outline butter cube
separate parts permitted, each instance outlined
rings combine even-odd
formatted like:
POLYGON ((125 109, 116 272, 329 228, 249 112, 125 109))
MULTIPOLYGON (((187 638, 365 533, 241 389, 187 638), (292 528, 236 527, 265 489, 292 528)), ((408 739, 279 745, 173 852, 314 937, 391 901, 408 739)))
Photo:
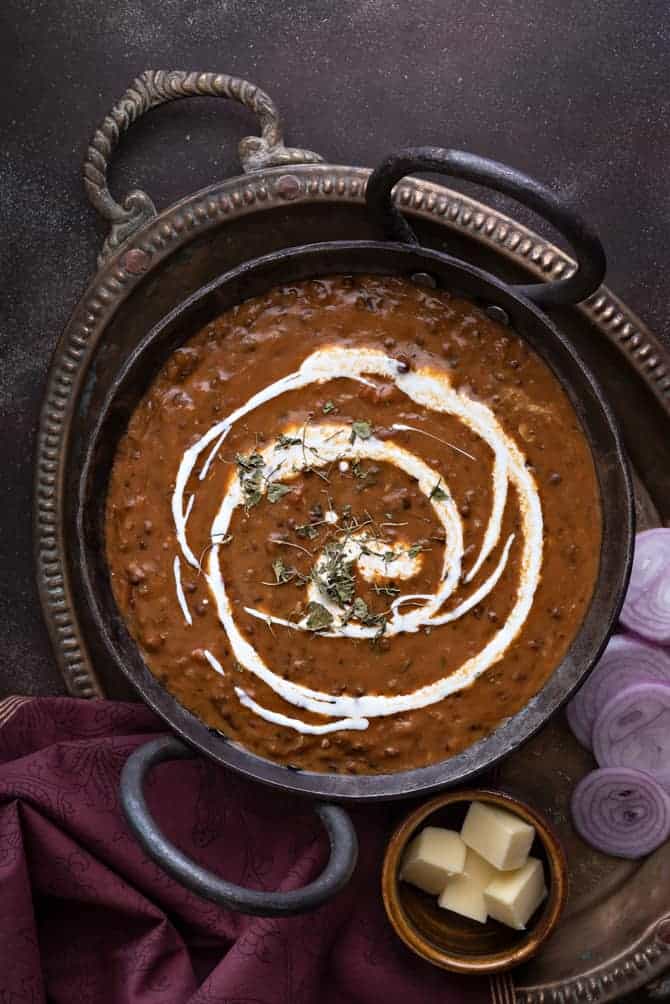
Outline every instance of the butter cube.
POLYGON ((448 909, 460 915, 482 923, 486 922, 488 914, 483 890, 464 875, 458 875, 449 879, 438 900, 438 904, 441 908, 448 909))
POLYGON ((437 902, 439 906, 482 923, 486 922, 488 914, 483 891, 500 872, 474 851, 467 848, 463 873, 449 879, 437 902))
POLYGON ((470 806, 461 830, 461 836, 465 844, 479 854, 489 863, 495 867, 504 871, 521 868, 525 863, 535 836, 535 829, 513 813, 482 802, 473 802, 470 806))
POLYGON ((474 884, 480 887, 482 891, 486 888, 497 875, 499 870, 492 865, 475 851, 468 847, 466 850, 466 855, 463 872, 474 884))
POLYGON ((530 856, 524 866, 517 870, 501 874, 490 883, 484 893, 485 904, 489 915, 495 919, 515 929, 523 930, 527 922, 547 894, 542 862, 530 856))
POLYGON ((428 825, 411 842, 406 850, 401 870, 401 878, 434 895, 441 893, 450 877, 461 872, 465 863, 466 848, 458 832, 428 825))

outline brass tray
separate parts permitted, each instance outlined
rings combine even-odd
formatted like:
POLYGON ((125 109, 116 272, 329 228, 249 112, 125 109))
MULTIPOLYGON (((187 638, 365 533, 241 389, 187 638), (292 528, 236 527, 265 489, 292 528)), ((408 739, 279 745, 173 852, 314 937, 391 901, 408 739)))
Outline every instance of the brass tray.
MULTIPOLYGON (((77 435, 76 407, 83 373, 109 350, 109 337, 101 339, 102 326, 123 329, 127 345, 137 341, 168 310, 210 279, 243 261, 283 247, 321 240, 378 238, 364 210, 365 168, 324 164, 316 154, 284 147, 276 109, 269 97, 250 84, 221 74, 195 74, 149 71, 136 80, 94 136, 85 168, 87 190, 94 204, 113 224, 97 270, 58 344, 50 370, 39 429, 35 489, 35 543, 39 590, 54 652, 70 694, 83 697, 131 697, 126 683, 112 676, 72 601, 67 544, 70 525, 62 486, 67 485, 69 448, 77 435), (119 207, 106 189, 107 161, 120 135, 140 114, 163 102, 200 94, 241 100, 259 116, 262 136, 243 139, 239 150, 246 174, 214 184, 158 214, 147 194, 135 192, 119 207), (142 297, 141 326, 128 331, 129 303, 142 297)), ((624 862, 595 853, 580 841, 569 823, 568 798, 576 780, 592 766, 590 755, 578 747, 560 715, 525 747, 502 763, 499 782, 544 810, 562 835, 570 864, 571 889, 565 919, 539 956, 513 974, 518 1004, 608 1001, 648 984, 653 997, 669 992, 661 974, 670 967, 670 842, 641 863, 624 862)), ((586 304, 549 312, 579 348, 600 380, 620 421, 635 473, 639 526, 670 523, 670 351, 604 286, 586 304)), ((411 216, 422 243, 454 253, 511 280, 563 277, 574 265, 563 252, 511 218, 467 196, 427 181, 408 179, 397 185, 396 202, 411 216)))

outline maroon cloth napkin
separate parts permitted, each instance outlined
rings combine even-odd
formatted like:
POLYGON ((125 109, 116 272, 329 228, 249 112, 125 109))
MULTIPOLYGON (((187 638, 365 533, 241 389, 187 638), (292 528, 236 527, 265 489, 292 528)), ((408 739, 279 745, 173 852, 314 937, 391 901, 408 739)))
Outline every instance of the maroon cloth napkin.
MULTIPOLYGON (((349 887, 315 912, 287 919, 250 918, 220 908, 184 890, 148 859, 127 828, 119 804, 119 775, 126 758, 140 744, 165 728, 143 705, 55 698, 10 698, 0 704, 0 1004, 146 1004, 411 1004, 504 1004, 512 999, 509 982, 451 975, 417 959, 395 936, 384 914, 380 891, 380 869, 386 837, 403 806, 357 808, 352 812, 360 842, 360 861, 349 887)), ((327 855, 327 840, 308 803, 246 781, 203 759, 158 766, 148 784, 149 804, 169 837, 203 865, 238 883, 261 889, 295 889, 318 875, 327 855)))

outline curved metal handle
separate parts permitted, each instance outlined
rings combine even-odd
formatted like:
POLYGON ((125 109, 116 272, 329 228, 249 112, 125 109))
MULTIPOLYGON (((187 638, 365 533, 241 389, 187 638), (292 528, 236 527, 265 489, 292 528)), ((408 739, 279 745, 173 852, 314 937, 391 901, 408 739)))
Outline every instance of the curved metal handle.
POLYGON ((512 286, 513 290, 540 305, 575 304, 585 299, 599 287, 605 275, 606 261, 602 245, 596 234, 580 215, 548 188, 532 178, 504 164, 465 152, 431 147, 419 147, 402 150, 386 158, 373 172, 368 180, 366 200, 369 207, 380 219, 390 238, 415 245, 419 242, 410 226, 392 200, 392 189, 397 182, 411 172, 422 171, 437 172, 488 186, 515 199, 544 217, 562 233, 574 250, 578 265, 576 271, 567 278, 546 283, 512 286))
POLYGON ((169 875, 190 890, 217 904, 242 913, 266 916, 290 915, 314 909, 341 890, 349 880, 357 862, 358 844, 355 830, 347 812, 342 807, 318 803, 315 808, 325 827, 330 841, 330 857, 324 870, 314 881, 300 889, 286 892, 272 892, 249 890, 218 877, 193 861, 162 834, 148 808, 143 791, 144 781, 151 768, 166 760, 193 758, 196 753, 174 736, 163 736, 141 746, 128 758, 121 774, 121 802, 128 823, 143 849, 169 875))
POLYGON ((110 255, 138 229, 157 214, 155 206, 148 194, 140 190, 132 190, 119 205, 111 195, 107 183, 107 173, 111 157, 122 135, 133 122, 152 108, 182 98, 197 96, 221 97, 237 101, 248 107, 259 119, 262 135, 244 137, 237 146, 243 170, 249 172, 283 164, 310 163, 320 162, 323 158, 311 151, 284 146, 278 110, 269 96, 253 84, 226 74, 155 70, 146 70, 138 77, 114 106, 92 138, 84 163, 84 183, 90 201, 100 214, 111 223, 111 230, 100 256, 100 262, 110 255))

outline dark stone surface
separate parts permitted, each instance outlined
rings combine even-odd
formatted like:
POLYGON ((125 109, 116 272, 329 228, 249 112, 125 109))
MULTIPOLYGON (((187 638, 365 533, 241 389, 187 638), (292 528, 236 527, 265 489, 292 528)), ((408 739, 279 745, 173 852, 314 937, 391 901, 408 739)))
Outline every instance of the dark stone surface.
MULTIPOLYGON (((50 659, 34 586, 31 550, 31 493, 33 442, 43 381, 54 344, 93 270, 102 232, 84 197, 79 167, 90 134, 135 75, 147 67, 227 71, 247 78, 269 91, 284 114, 287 142, 317 150, 331 161, 372 165, 393 148, 412 143, 456 146, 504 160, 541 178, 578 201, 600 231, 611 261, 609 282, 657 332, 667 329, 670 312, 663 273, 670 192, 670 91, 667 86, 670 22, 666 0, 590 0, 473 0, 468 4, 451 0, 308 0, 221 0, 188 4, 175 0, 115 0, 6 0, 0 12, 0 64, 4 69, 0 122, 1 311, 0 422, 1 450, 0 645, 3 669, 1 692, 59 692, 62 686, 50 659)), ((218 178, 238 172, 235 141, 256 129, 251 115, 237 106, 201 99, 164 107, 135 126, 111 178, 116 194, 138 185, 147 189, 160 207, 218 178)))

